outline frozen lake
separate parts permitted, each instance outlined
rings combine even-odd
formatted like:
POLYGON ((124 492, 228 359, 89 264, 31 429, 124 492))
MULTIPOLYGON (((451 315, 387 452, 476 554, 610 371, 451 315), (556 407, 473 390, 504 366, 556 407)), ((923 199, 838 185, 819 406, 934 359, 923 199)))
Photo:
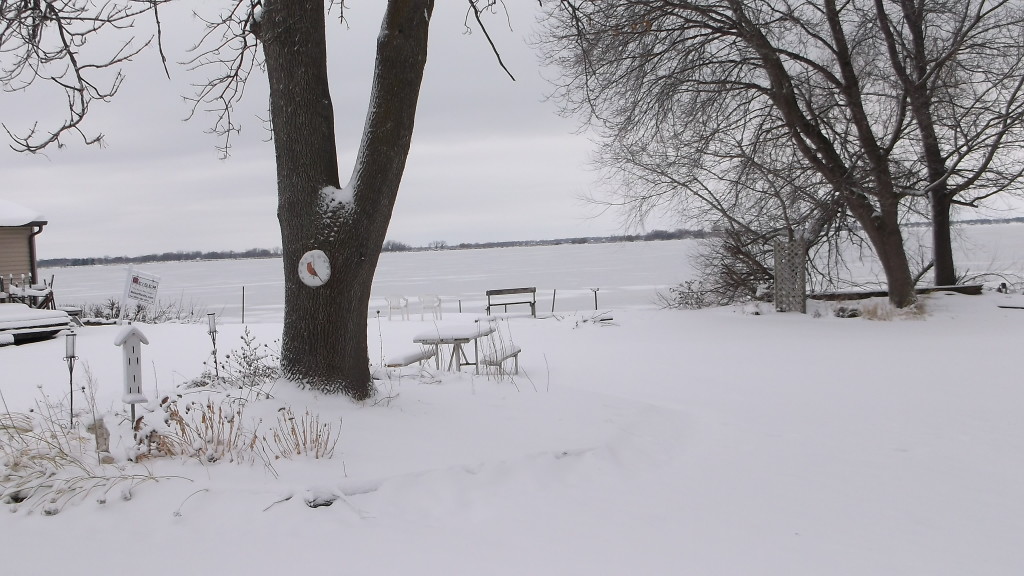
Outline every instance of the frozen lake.
MULTIPOLYGON (((694 240, 523 247, 382 254, 373 285, 370 314, 379 308, 386 313, 384 297, 395 293, 410 298, 410 312, 418 313, 418 294, 440 294, 445 311, 482 312, 486 302, 484 292, 490 289, 536 286, 539 312, 564 312, 593 309, 595 287, 601 309, 648 308, 656 306, 657 294, 678 283, 695 277, 689 258, 698 245, 694 240)), ((225 322, 241 322, 244 286, 246 322, 280 322, 283 314, 283 275, 281 259, 154 263, 138 265, 137 269, 161 276, 160 297, 162 302, 177 301, 196 304, 221 315, 225 322)), ((1005 275, 1009 281, 1019 283, 1024 274, 1020 253, 1024 247, 1024 224, 1003 224, 957 228, 957 270, 971 274, 991 272, 1005 275)), ((90 266, 39 270, 44 279, 54 276, 58 303, 78 305, 121 297, 127 266, 90 266)), ((861 259, 849 257, 850 277, 869 284, 881 277, 872 254, 861 259)), ((919 235, 924 232, 917 228, 910 233, 919 235)))
MULTIPOLYGON (((554 310, 562 312, 594 308, 593 288, 597 288, 601 308, 654 307, 658 292, 693 276, 688 257, 697 244, 690 240, 674 241, 522 247, 382 254, 372 288, 371 315, 377 307, 386 314, 385 296, 395 294, 409 297, 411 313, 418 313, 418 294, 440 294, 445 311, 484 312, 486 290, 530 286, 537 287, 538 311, 551 312, 554 295, 554 310)), ((245 290, 245 322, 281 322, 283 313, 283 272, 281 259, 202 261, 140 264, 135 269, 161 276, 159 297, 162 302, 173 301, 194 302, 221 315, 225 322, 241 322, 243 286, 245 290)), ((58 304, 99 303, 122 295, 127 266, 90 266, 39 270, 41 276, 48 279, 53 274, 58 304)))

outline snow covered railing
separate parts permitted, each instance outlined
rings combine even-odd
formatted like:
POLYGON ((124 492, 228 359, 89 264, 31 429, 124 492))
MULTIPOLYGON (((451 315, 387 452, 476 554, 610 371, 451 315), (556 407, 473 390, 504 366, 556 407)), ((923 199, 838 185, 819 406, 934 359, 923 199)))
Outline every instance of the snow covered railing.
POLYGON ((0 302, 21 303, 37 308, 54 309, 53 290, 44 283, 32 285, 26 282, 23 277, 21 284, 16 284, 12 275, 9 275, 6 287, 1 276, 0 279, 0 302))

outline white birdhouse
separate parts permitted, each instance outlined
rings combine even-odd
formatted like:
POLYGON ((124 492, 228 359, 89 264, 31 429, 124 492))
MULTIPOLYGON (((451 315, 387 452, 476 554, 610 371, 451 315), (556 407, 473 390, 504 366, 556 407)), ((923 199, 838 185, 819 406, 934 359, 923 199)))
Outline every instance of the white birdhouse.
POLYGON ((122 398, 123 403, 133 405, 148 402, 142 390, 141 345, 150 343, 144 334, 136 327, 132 325, 127 325, 119 332, 114 341, 114 346, 122 346, 124 362, 124 392, 122 398))

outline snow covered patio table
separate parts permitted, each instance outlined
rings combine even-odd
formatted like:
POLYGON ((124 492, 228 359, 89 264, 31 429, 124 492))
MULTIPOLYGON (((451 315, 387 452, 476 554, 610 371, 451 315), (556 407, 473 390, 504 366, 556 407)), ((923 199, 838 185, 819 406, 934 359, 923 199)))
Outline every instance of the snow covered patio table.
POLYGON ((477 339, 492 334, 497 329, 493 322, 476 322, 472 324, 439 326, 432 330, 418 334, 412 339, 415 343, 434 347, 435 366, 439 370, 441 361, 440 346, 445 345, 452 345, 452 350, 447 369, 451 371, 453 364, 456 371, 461 371, 461 367, 469 365, 477 366, 479 354, 477 339), (474 360, 470 363, 462 346, 471 342, 474 346, 474 360))

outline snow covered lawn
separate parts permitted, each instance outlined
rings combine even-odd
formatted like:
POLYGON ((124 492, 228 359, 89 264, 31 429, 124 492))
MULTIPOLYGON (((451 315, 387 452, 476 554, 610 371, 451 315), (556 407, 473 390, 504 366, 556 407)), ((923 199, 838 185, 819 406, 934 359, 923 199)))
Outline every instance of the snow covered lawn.
MULTIPOLYGON (((997 575, 1024 574, 1024 362, 1024 310, 998 309, 997 304, 1023 304, 1024 296, 988 293, 982 297, 941 294, 926 297, 924 317, 878 321, 819 315, 780 314, 752 307, 696 311, 612 310, 613 322, 594 322, 592 311, 541 319, 515 318, 503 322, 499 334, 520 347, 521 375, 510 378, 422 372, 414 365, 380 384, 378 401, 358 404, 276 383, 271 400, 249 401, 241 419, 267 428, 285 404, 298 416, 308 410, 341 428, 333 459, 277 459, 272 466, 164 458, 126 464, 130 435, 122 417, 120 351, 112 343, 118 327, 81 328, 75 383, 84 383, 87 364, 97 385, 97 406, 114 425, 111 453, 122 467, 158 478, 110 493, 103 504, 94 492, 47 516, 30 501, 1 505, 10 511, 0 523, 0 564, 5 574, 105 573, 178 574, 402 574, 997 575), (333 505, 311 508, 306 502, 336 499, 333 505)), ((68 385, 63 338, 35 344, 0 347, 0 390, 10 412, 25 412, 49 399, 66 407, 68 385)), ((140 326, 151 343, 143 349, 145 392, 153 402, 138 413, 153 414, 157 399, 200 374, 210 349, 205 325, 140 326)), ((434 324, 370 319, 371 359, 410 347, 413 336, 434 324)), ((217 342, 221 355, 239 346, 243 325, 223 325, 217 342)), ((248 325, 260 342, 272 343, 281 332, 278 324, 248 325)))

